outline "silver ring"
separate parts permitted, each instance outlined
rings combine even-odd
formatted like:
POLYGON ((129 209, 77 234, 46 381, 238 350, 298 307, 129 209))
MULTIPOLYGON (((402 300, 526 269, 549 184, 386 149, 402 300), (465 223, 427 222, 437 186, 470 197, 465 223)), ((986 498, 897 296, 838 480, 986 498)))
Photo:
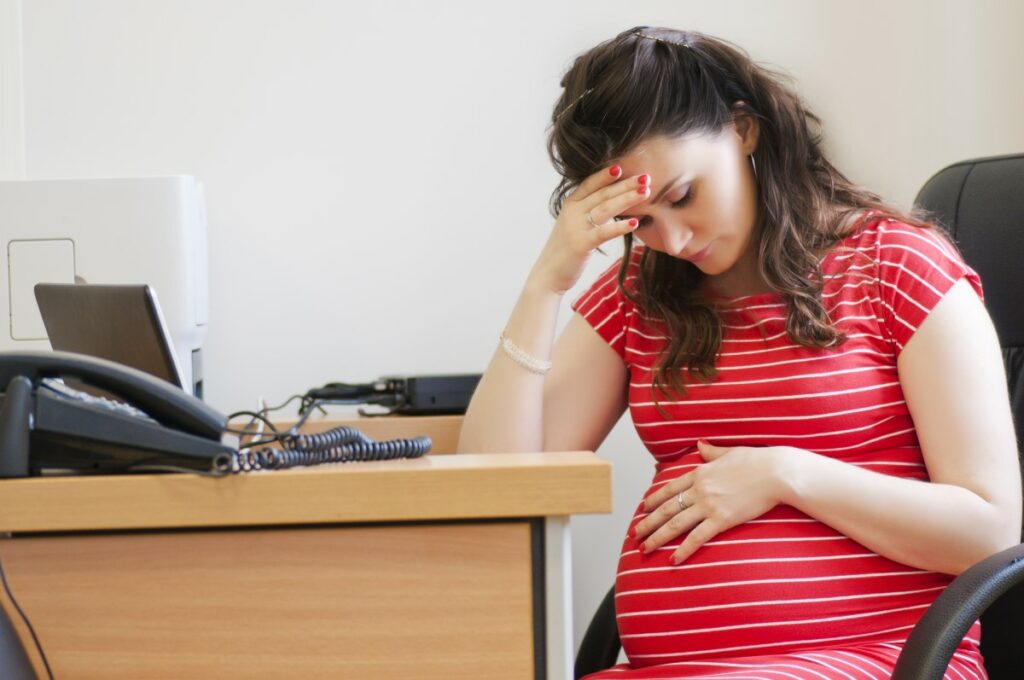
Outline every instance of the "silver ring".
POLYGON ((679 505, 681 512, 686 510, 690 506, 683 500, 683 492, 680 492, 675 499, 679 505))
POLYGON ((586 220, 594 227, 598 227, 599 226, 592 218, 591 214, 588 211, 585 216, 586 216, 586 220))

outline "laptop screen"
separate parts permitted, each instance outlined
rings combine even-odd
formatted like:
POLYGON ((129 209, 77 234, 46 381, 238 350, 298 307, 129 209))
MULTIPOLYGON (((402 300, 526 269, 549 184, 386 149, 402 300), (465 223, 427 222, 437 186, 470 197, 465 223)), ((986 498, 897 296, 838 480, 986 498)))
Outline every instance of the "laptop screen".
POLYGON ((184 380, 154 290, 147 285, 62 284, 39 283, 35 287, 35 296, 53 350, 73 352, 106 359, 144 371, 184 389, 184 380))

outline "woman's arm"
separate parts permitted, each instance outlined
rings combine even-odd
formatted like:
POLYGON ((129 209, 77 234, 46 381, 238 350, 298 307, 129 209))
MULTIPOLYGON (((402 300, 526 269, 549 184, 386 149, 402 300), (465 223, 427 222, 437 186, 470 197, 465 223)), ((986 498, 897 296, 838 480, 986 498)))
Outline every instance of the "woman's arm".
POLYGON ((513 312, 506 333, 532 355, 546 357, 550 352, 552 367, 547 376, 532 373, 514 362, 499 348, 495 353, 475 392, 462 426, 458 448, 460 452, 497 452, 563 450, 596 450, 625 410, 627 373, 621 358, 582 317, 574 313, 552 351, 550 342, 559 302, 544 295, 525 291, 513 312), (517 338, 529 338, 529 345, 517 338))
POLYGON ((680 563, 718 533, 758 516, 779 503, 791 505, 884 556, 921 569, 956 574, 989 555, 1019 542, 1021 529, 1021 481, 1011 414, 998 342, 990 318, 974 291, 962 279, 942 298, 905 346, 897 363, 902 388, 917 431, 931 483, 877 473, 807 451, 788 447, 717 447, 701 444, 700 449, 708 463, 657 490, 645 502, 650 514, 637 525, 637 538, 645 538, 643 549, 648 552, 689 531, 672 558, 680 563), (688 507, 682 512, 675 497, 681 492, 688 507))
POLYGON ((897 363, 902 388, 913 419, 931 481, 926 483, 875 473, 807 452, 799 452, 790 460, 783 501, 824 522, 880 554, 900 562, 925 569, 956 574, 993 553, 1021 542, 1021 474, 998 339, 984 306, 965 280, 960 280, 936 306, 904 348, 897 363))
POLYGON ((505 336, 518 348, 539 361, 551 361, 550 372, 543 376, 516 362, 499 346, 478 385, 464 419, 457 449, 461 452, 510 452, 596 448, 625 409, 626 371, 622 360, 581 317, 574 316, 556 346, 552 344, 561 298, 577 282, 592 252, 602 244, 637 229, 637 220, 619 220, 615 217, 650 195, 647 175, 620 179, 621 168, 614 166, 588 177, 566 200, 550 236, 530 275, 505 329, 505 336))
MULTIPOLYGON (((541 451, 543 447, 543 395, 545 376, 528 370, 516 363, 499 347, 495 352, 474 393, 463 421, 457 451, 462 452, 496 452, 541 451)), ((506 325, 505 334, 524 351, 541 360, 548 360, 551 354, 558 311, 562 296, 528 281, 506 325)))

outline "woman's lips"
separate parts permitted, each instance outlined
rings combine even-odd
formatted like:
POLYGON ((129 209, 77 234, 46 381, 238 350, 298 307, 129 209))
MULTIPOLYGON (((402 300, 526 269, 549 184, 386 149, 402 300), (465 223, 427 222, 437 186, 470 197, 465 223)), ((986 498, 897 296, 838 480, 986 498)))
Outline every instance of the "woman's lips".
POLYGON ((711 242, 701 250, 694 254, 690 256, 682 258, 696 264, 705 258, 708 254, 711 248, 711 242))

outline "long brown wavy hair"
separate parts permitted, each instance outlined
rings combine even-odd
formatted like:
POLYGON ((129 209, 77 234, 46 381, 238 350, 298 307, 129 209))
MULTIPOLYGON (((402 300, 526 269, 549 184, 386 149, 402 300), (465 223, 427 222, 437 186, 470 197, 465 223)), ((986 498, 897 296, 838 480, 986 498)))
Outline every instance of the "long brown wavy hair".
MULTIPOLYGON (((868 219, 889 218, 926 228, 931 226, 922 212, 906 214, 883 202, 880 197, 850 182, 824 157, 820 120, 800 98, 787 75, 753 62, 746 52, 722 40, 698 33, 636 26, 578 56, 562 80, 563 91, 554 108, 547 146, 550 159, 563 178, 551 196, 551 213, 557 216, 567 195, 587 177, 651 137, 718 133, 740 113, 755 117, 760 123, 760 136, 755 153, 758 212, 756 229, 759 267, 763 279, 784 298, 787 310, 787 336, 802 346, 832 348, 846 339, 830 320, 822 302, 821 256, 868 219)), ((666 322, 669 341, 658 360, 654 386, 668 399, 670 386, 677 396, 685 395, 682 366, 690 378, 709 383, 717 374, 714 364, 722 339, 721 322, 715 305, 698 291, 704 274, 692 263, 644 247, 633 292, 625 284, 630 257, 623 257, 618 276, 618 289, 646 315, 666 322)), ((633 249, 633 234, 624 236, 627 255, 633 249)))

